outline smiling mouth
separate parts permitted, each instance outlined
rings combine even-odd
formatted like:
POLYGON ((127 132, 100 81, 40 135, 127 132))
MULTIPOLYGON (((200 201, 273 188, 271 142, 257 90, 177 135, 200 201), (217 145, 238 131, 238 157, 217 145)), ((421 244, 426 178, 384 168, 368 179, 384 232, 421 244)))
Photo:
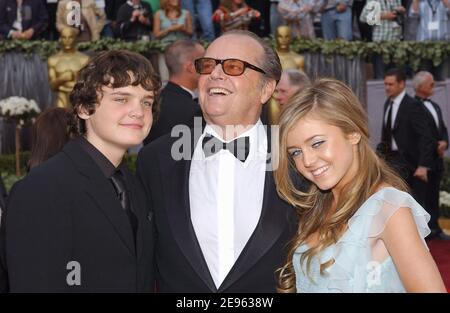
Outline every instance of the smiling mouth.
POLYGON ((324 166, 322 167, 321 167, 313 171, 311 171, 311 174, 315 177, 319 177, 329 169, 329 166, 324 166))
POLYGON ((208 91, 208 95, 211 96, 227 96, 231 94, 232 94, 232 92, 224 88, 214 87, 215 88, 210 88, 208 91))
POLYGON ((143 127, 143 125, 137 124, 121 124, 122 126, 133 129, 142 129, 143 127))

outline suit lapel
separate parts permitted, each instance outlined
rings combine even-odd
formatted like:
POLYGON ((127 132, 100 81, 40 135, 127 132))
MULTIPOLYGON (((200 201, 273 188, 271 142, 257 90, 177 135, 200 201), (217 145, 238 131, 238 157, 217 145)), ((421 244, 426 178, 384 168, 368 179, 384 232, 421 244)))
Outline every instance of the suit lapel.
MULTIPOLYGON (((189 183, 189 175, 191 164, 191 160, 182 160, 176 161, 168 157, 163 151, 160 155, 160 162, 165 165, 161 166, 162 169, 167 169, 167 172, 162 172, 164 190, 168 217, 173 236, 179 247, 193 269, 211 291, 216 292, 217 289, 211 276, 206 262, 199 244, 192 224, 190 212, 189 183)), ((198 138, 191 137, 191 157, 193 153, 194 146, 198 138)))
POLYGON ((135 255, 135 248, 131 226, 127 214, 122 208, 117 198, 113 187, 109 181, 104 176, 102 172, 86 152, 84 152, 78 143, 72 141, 65 146, 63 150, 74 163, 79 172, 87 178, 87 182, 84 191, 91 200, 103 213, 112 225, 119 236, 132 255, 135 255))
POLYGON ((132 203, 131 208, 133 212, 136 216, 138 221, 138 224, 136 232, 136 236, 135 240, 136 244, 137 261, 139 262, 142 255, 143 250, 144 234, 143 235, 144 228, 142 224, 147 222, 146 210, 142 210, 145 208, 144 204, 141 204, 140 199, 137 195, 137 191, 140 187, 136 185, 134 179, 130 173, 126 172, 127 181, 130 185, 132 203))

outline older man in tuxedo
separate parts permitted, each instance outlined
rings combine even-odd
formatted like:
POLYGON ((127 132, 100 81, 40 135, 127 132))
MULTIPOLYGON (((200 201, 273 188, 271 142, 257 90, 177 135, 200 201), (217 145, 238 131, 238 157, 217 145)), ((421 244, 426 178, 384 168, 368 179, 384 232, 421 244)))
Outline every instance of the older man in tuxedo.
POLYGON ((387 161, 409 185, 415 198, 421 205, 425 207, 426 192, 426 185, 429 179, 428 174, 429 170, 433 167, 433 156, 435 153, 436 141, 431 134, 431 130, 427 121, 424 117, 427 114, 423 105, 417 100, 407 94, 405 88, 405 74, 401 70, 394 68, 385 73, 384 81, 386 94, 388 98, 384 105, 382 136, 382 141, 377 148, 379 153, 383 155, 387 161))
POLYGON ((166 135, 143 148, 138 158, 138 173, 151 198, 158 235, 156 244, 157 280, 158 289, 162 292, 276 292, 276 271, 281 265, 286 256, 286 245, 296 229, 296 220, 293 208, 279 198, 276 192, 271 166, 266 162, 270 158, 271 136, 259 119, 263 103, 270 98, 281 75, 280 61, 274 50, 254 34, 246 31, 230 31, 213 41, 206 51, 205 57, 196 60, 196 70, 200 74, 199 87, 199 101, 207 125, 181 138, 166 135))
POLYGON ((413 84, 415 91, 415 98, 421 102, 425 109, 425 113, 423 117, 427 122, 435 143, 436 143, 432 160, 432 165, 428 172, 428 180, 426 194, 425 208, 431 216, 429 224, 431 231, 429 238, 436 238, 449 240, 450 238, 443 233, 438 224, 439 210, 439 190, 444 168, 444 164, 443 160, 445 151, 448 149, 448 132, 443 118, 441 109, 438 104, 430 99, 434 92, 434 79, 431 73, 424 71, 420 71, 413 77, 413 84))

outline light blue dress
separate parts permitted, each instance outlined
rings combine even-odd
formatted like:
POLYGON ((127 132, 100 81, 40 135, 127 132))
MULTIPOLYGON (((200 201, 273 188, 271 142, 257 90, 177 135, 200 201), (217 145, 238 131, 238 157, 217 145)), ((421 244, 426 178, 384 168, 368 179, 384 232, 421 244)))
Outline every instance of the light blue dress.
POLYGON ((356 292, 360 293, 367 292, 406 292, 404 287, 391 257, 389 256, 379 262, 374 261, 372 257, 372 248, 378 237, 383 231, 386 224, 391 216, 401 207, 407 207, 411 209, 417 228, 425 246, 426 244, 424 239, 430 232, 427 224, 431 216, 408 194, 392 187, 387 187, 381 189, 370 197, 364 203, 349 221, 347 230, 336 244, 328 247, 318 255, 313 258, 311 262, 309 278, 306 274, 306 261, 300 266, 300 255, 309 248, 306 244, 299 246, 294 254, 293 261, 296 277, 297 292, 327 292, 356 292), (331 259, 334 259, 334 263, 320 275, 320 265, 331 259))

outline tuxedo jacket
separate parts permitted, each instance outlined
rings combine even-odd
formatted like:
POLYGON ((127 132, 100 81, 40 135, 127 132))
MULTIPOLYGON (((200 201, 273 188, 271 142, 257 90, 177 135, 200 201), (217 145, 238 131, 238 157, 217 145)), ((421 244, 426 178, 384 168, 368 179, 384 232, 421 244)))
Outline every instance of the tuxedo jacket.
MULTIPOLYGON (((191 160, 174 160, 171 156, 171 149, 174 142, 179 139, 165 135, 142 149, 138 157, 137 166, 137 172, 151 198, 157 233, 156 250, 155 250, 157 270, 157 289, 161 292, 198 293, 221 292, 241 293, 254 292, 276 292, 276 276, 275 271, 284 264, 287 256, 287 243, 293 237, 297 227, 297 220, 293 208, 279 198, 276 191, 272 172, 267 172, 265 178, 264 195, 260 219, 248 242, 220 287, 216 288, 196 236, 191 219, 189 193, 189 176, 191 160)), ((191 136, 191 145, 185 148, 190 150, 187 155, 192 155, 195 144, 202 132, 201 128, 196 136, 191 136)), ((268 144, 270 148, 270 135, 268 144)))
POLYGON ((161 97, 160 114, 158 119, 154 124, 148 137, 145 141, 145 143, 150 142, 163 135, 171 132, 172 128, 176 125, 185 125, 190 128, 194 127, 194 116, 202 116, 201 111, 197 102, 192 99, 192 95, 178 85, 169 81, 163 89, 161 93, 161 97))
MULTIPOLYGON (((405 165, 411 173, 419 166, 423 166, 431 168, 433 163, 433 157, 436 146, 436 140, 432 137, 429 125, 424 117, 426 114, 425 109, 421 103, 407 94, 406 93, 399 106, 392 131, 392 135, 397 145, 398 150, 406 164, 405 165)), ((386 111, 388 108, 389 100, 387 100, 384 105, 383 117, 382 142, 390 147, 390 143, 387 140, 387 126, 385 122, 386 111)))
POLYGON ((147 211, 148 205, 146 197, 138 181, 128 171, 124 175, 129 190, 132 208, 138 220, 137 236, 135 242, 127 214, 122 208, 113 186, 94 161, 76 141, 67 143, 61 152, 32 170, 25 178, 14 186, 8 200, 5 224, 6 234, 6 260, 11 292, 149 292, 153 290, 153 252, 154 238, 151 214, 147 211))
POLYGON ((444 163, 443 158, 440 158, 437 152, 437 141, 444 141, 449 142, 448 137, 448 132, 443 117, 442 112, 439 105, 431 100, 428 100, 433 106, 437 114, 439 123, 439 127, 437 126, 432 114, 424 105, 422 99, 416 97, 417 100, 421 102, 424 107, 425 114, 424 117, 431 132, 431 134, 436 144, 433 155, 432 164, 431 170, 440 172, 444 170, 444 163))

